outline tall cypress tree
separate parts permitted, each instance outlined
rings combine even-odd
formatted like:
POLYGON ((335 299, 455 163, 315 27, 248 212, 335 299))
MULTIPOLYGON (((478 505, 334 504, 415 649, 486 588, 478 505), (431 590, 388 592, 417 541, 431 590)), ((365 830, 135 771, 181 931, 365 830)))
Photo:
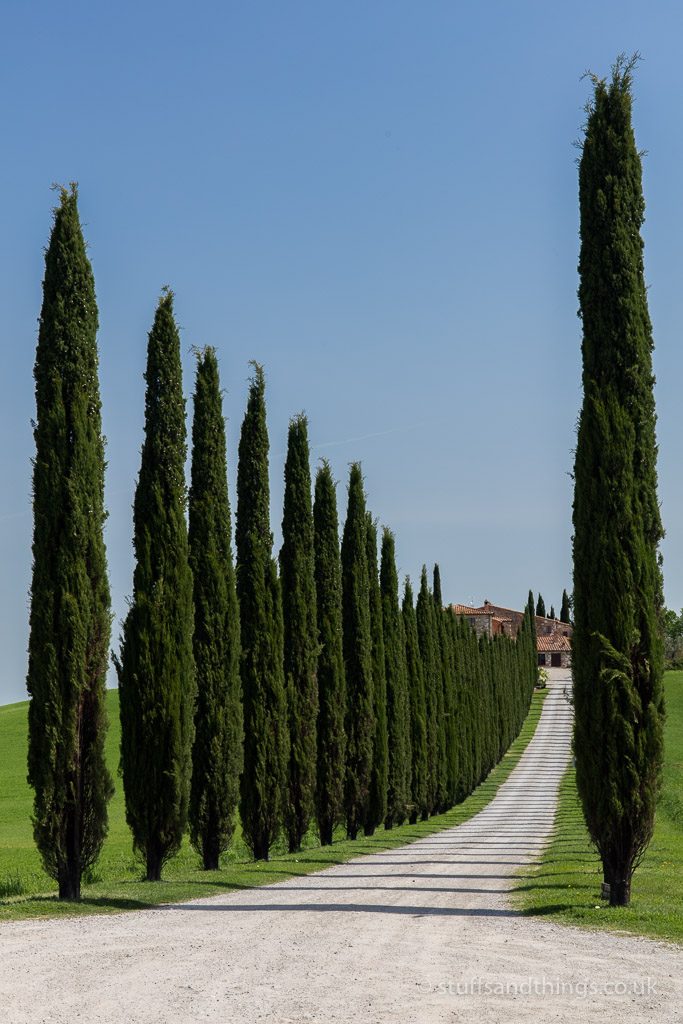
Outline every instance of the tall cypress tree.
POLYGON ((318 711, 317 661, 318 651, 312 506, 307 417, 300 415, 290 421, 285 472, 285 485, 282 530, 283 542, 280 554, 284 631, 284 661, 290 741, 288 773, 288 795, 286 826, 290 853, 299 850, 314 812, 316 777, 316 726, 318 711))
POLYGON ((427 804, 430 815, 442 809, 446 801, 445 783, 446 765, 442 673, 436 629, 434 601, 429 588, 426 566, 423 565, 416 609, 416 617, 419 647, 423 670, 427 735, 427 759, 428 765, 427 804))
POLYGON ((231 541, 231 515, 228 495, 225 429, 217 359, 213 348, 207 348, 198 355, 194 403, 191 484, 189 499, 189 545, 193 584, 195 619, 193 646, 197 679, 197 694, 189 814, 190 840, 201 855, 206 869, 218 869, 220 854, 226 850, 234 830, 234 820, 239 794, 239 778, 242 766, 242 724, 239 614, 231 541))
POLYGON ((524 642, 519 655, 521 665, 520 669, 522 682, 520 698, 522 702, 522 711, 525 716, 529 706, 538 675, 537 649, 535 619, 533 604, 526 609, 521 631, 521 636, 524 642))
POLYGON ((464 684, 464 657, 463 648, 464 620, 456 616, 451 607, 446 609, 446 628, 450 635, 450 644, 452 664, 452 680, 454 727, 457 749, 457 771, 455 797, 455 802, 461 802, 470 790, 472 770, 470 732, 471 723, 468 711, 467 696, 464 684))
POLYGON ((387 810, 388 737, 387 728, 385 653, 382 613, 382 600, 380 591, 377 552, 377 528, 371 514, 367 512, 366 543, 368 567, 370 619, 372 652, 373 705, 375 725, 371 779, 367 810, 364 822, 364 834, 370 836, 385 819, 387 810))
POLYGON ((560 615, 560 621, 569 624, 571 621, 571 615, 569 597, 565 588, 563 591, 560 615))
POLYGON ((34 374, 36 386, 35 459, 33 469, 33 502, 34 520, 28 677, 29 711, 28 779, 35 790, 33 832, 46 872, 58 882, 60 899, 80 899, 82 873, 97 860, 107 829, 107 802, 114 789, 104 761, 105 710, 104 706, 110 627, 110 602, 104 541, 104 449, 101 426, 96 335, 98 323, 93 274, 87 257, 78 214, 76 185, 61 190, 46 257, 43 297, 34 374))
POLYGON ((429 812, 428 805, 428 758, 425 691, 423 670, 420 652, 412 588, 409 577, 406 577, 402 609, 402 616, 405 638, 406 659, 409 699, 411 742, 411 787, 409 817, 410 824, 414 824, 419 816, 427 817, 429 812))
POLYGON ((528 618, 530 633, 530 642, 532 647, 535 661, 536 656, 537 638, 536 629, 535 608, 533 592, 529 589, 528 604, 527 602, 526 614, 528 618))
POLYGON ((185 402, 183 397, 179 337, 173 314, 173 292, 164 288, 149 336, 146 371, 145 428, 140 471, 134 501, 134 549, 136 561, 131 604, 123 626, 120 661, 116 660, 119 681, 121 728, 121 760, 127 819, 136 849, 145 857, 147 880, 159 880, 163 864, 179 849, 187 822, 195 694, 195 672, 192 646, 193 626, 193 597, 185 515, 186 493, 184 470, 186 454, 185 402))
POLYGON ((433 594, 437 644, 437 651, 443 699, 443 727, 444 787, 445 795, 443 807, 451 807, 456 803, 458 786, 458 740, 456 719, 453 652, 452 639, 447 623, 448 610, 444 609, 439 566, 435 564, 433 571, 433 594))
POLYGON ((344 528, 341 551, 342 573, 343 645, 347 694, 346 718, 347 754, 345 789, 345 806, 348 837, 354 840, 365 819, 371 780, 373 743, 375 728, 373 705, 372 654, 366 533, 367 524, 364 489, 360 465, 354 462, 350 470, 347 514, 344 528))
POLYGON ((341 569, 335 484, 329 464, 324 460, 316 475, 313 513, 314 529, 315 571, 319 649, 317 670, 319 701, 317 729, 317 767, 316 812, 321 845, 331 845, 335 826, 343 820, 346 739, 344 726, 346 702, 346 694, 342 640, 342 602, 341 569))
POLYGON ((546 617, 546 610, 544 600, 541 594, 539 593, 535 614, 539 617, 546 617))
POLYGON ((553 620, 556 618, 555 614, 555 610, 553 605, 551 605, 550 610, 548 617, 553 620))
POLYGON ((662 652, 657 619, 663 601, 657 551, 662 534, 657 498, 655 418, 652 365, 652 335, 647 303, 640 230, 644 217, 640 159, 631 123, 633 61, 618 58, 609 81, 593 77, 594 95, 588 111, 579 172, 581 250, 579 298, 583 329, 583 399, 575 457, 574 532, 574 612, 573 661, 577 784, 589 832, 599 851, 612 905, 629 904, 632 874, 652 836, 662 757, 662 652))
POLYGON ((395 561, 395 543, 393 534, 385 527, 382 538, 380 577, 385 665, 388 748, 387 792, 387 810, 385 825, 387 829, 402 824, 407 815, 410 801, 411 763, 410 709, 409 703, 405 637, 399 601, 398 578, 395 561))
POLYGON ((237 556, 237 589, 240 606, 242 654, 241 669, 245 739, 244 748, 244 768, 241 780, 240 807, 243 835, 255 858, 265 860, 282 826, 286 802, 288 751, 287 707, 284 674, 283 624, 280 585, 273 556, 269 514, 268 445, 265 399, 265 381, 262 367, 256 363, 241 431, 238 456, 236 542, 237 556))
POLYGON ((461 781, 460 800, 469 794, 476 784, 476 742, 477 720, 474 687, 471 674, 471 665, 470 650, 474 632, 463 618, 452 615, 452 624, 454 638, 459 736, 459 757, 461 768, 461 781))

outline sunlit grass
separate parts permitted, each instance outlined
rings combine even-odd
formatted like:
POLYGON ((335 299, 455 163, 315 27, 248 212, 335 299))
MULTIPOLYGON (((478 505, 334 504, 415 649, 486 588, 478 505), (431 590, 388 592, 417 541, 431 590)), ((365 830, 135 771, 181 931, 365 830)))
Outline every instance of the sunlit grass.
MULTIPOLYGON (((415 825, 404 825, 387 832, 382 827, 373 837, 347 841, 342 830, 332 847, 320 848, 313 832, 307 837, 302 853, 288 855, 283 845, 274 849, 269 862, 252 862, 238 833, 216 872, 205 872, 188 841, 165 869, 162 883, 149 883, 142 880, 142 865, 132 852, 130 834, 126 825, 120 779, 110 807, 110 830, 101 856, 93 871, 92 881, 83 886, 83 900, 78 904, 61 903, 56 899, 54 883, 43 873, 32 837, 30 819, 32 795, 25 781, 26 745, 26 703, 0 708, 0 888, 0 920, 31 917, 110 912, 140 908, 258 886, 317 871, 332 864, 340 864, 360 855, 392 849, 463 822, 485 807, 518 762, 536 728, 546 692, 534 694, 531 708, 520 734, 496 768, 466 800, 448 812, 415 825)), ((114 767, 117 763, 119 735, 117 691, 107 693, 111 726, 107 743, 108 762, 114 767)))
POLYGON ((681 883, 683 872, 683 671, 666 674, 667 719, 665 737, 664 787, 658 810, 654 836, 641 865, 634 876, 630 907, 612 908, 599 898, 602 879, 599 859, 588 838, 576 790, 574 769, 570 769, 562 780, 557 821, 553 839, 541 860, 520 879, 515 902, 526 912, 589 928, 605 928, 642 934, 683 942, 683 894, 681 883))

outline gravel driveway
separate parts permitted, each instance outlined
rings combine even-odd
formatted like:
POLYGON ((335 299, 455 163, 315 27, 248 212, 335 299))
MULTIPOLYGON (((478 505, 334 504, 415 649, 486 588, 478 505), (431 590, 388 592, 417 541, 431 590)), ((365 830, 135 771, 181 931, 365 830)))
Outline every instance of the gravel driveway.
POLYGON ((681 1022, 683 958, 680 948, 644 939, 575 930, 519 916, 507 904, 513 874, 542 848, 552 824, 558 781, 568 762, 572 715, 563 695, 567 673, 553 669, 539 728, 518 766, 488 807, 464 825, 390 852, 374 854, 304 878, 182 905, 120 915, 11 923, 1 926, 0 1002, 7 1024, 124 1022, 130 1024, 164 1024, 284 1022, 427 1024, 438 1021, 514 1022, 518 1021, 681 1022))

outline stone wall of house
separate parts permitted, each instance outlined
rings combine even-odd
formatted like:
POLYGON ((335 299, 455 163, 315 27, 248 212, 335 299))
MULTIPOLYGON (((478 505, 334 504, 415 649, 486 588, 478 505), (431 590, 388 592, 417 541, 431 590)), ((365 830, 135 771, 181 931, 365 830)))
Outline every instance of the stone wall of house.
MULTIPOLYGON (((545 667, 550 668, 552 656, 550 652, 538 652, 538 663, 539 667, 545 667)), ((561 668, 571 668, 571 653, 566 651, 560 652, 561 668)))

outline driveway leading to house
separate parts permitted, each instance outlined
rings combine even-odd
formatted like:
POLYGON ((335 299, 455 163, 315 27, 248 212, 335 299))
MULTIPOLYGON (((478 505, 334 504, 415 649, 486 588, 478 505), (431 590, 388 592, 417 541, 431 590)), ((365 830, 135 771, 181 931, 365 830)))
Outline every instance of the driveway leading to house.
POLYGON ((193 1024, 197 1022, 320 1022, 325 1024, 466 1021, 630 1021, 679 1022, 683 997, 682 950, 641 938, 573 930, 519 915, 507 905, 515 872, 535 857, 552 829, 558 784, 568 762, 572 711, 562 692, 571 684, 566 670, 551 670, 550 689, 536 733, 514 771, 487 807, 465 824, 392 851, 367 856, 305 877, 186 904, 120 915, 9 923, 1 927, 0 1002, 7 1024, 126 1022, 130 1024, 193 1024))

